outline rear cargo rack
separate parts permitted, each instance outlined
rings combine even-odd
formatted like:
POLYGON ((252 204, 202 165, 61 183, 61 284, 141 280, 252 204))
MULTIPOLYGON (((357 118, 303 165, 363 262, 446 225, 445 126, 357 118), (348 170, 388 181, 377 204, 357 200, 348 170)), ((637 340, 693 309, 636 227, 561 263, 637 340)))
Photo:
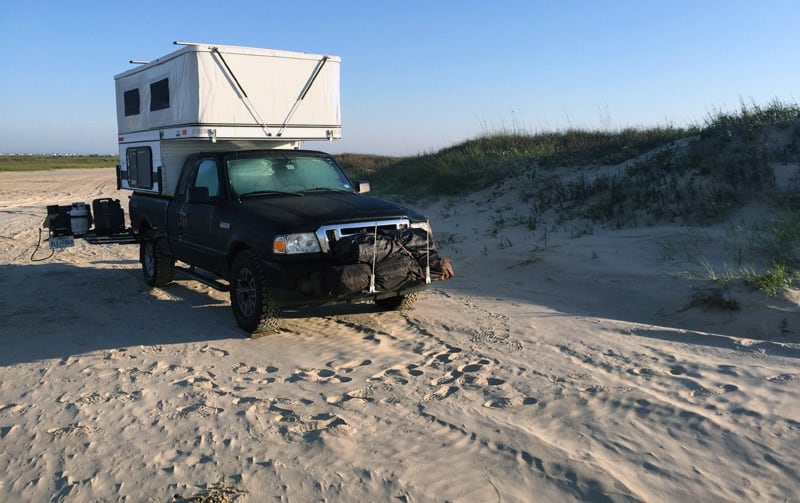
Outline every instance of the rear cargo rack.
POLYGON ((94 232, 90 232, 82 236, 85 241, 92 245, 109 244, 135 244, 140 243, 145 240, 141 237, 133 233, 132 229, 127 229, 125 233, 119 233, 104 235, 98 235, 94 232))

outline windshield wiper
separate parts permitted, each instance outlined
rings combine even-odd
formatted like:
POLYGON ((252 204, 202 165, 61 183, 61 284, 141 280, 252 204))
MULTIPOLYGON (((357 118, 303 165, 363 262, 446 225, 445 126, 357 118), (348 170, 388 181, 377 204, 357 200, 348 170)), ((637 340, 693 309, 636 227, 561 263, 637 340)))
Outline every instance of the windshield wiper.
POLYGON ((300 193, 313 192, 339 192, 352 193, 352 190, 342 189, 344 188, 322 187, 312 187, 314 188, 303 189, 300 193))
POLYGON ((239 199, 262 196, 267 195, 289 195, 303 197, 304 194, 300 192, 280 191, 276 190, 264 190, 260 191, 249 192, 244 194, 239 195, 239 199))

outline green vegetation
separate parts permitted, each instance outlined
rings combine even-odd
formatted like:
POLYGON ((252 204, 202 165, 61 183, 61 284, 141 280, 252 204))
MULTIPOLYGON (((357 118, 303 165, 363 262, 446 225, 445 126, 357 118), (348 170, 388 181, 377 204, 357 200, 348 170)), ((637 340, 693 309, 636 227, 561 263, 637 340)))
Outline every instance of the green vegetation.
POLYGON ((703 259, 701 264, 704 269, 703 273, 685 273, 686 279, 696 279, 707 280, 718 284, 726 290, 733 281, 739 280, 745 285, 760 291, 770 296, 776 296, 782 288, 791 287, 800 284, 800 273, 791 271, 783 264, 777 263, 759 272, 753 266, 747 265, 736 268, 724 263, 722 273, 717 273, 707 260, 703 259))
POLYGON ((775 296, 783 288, 793 286, 798 280, 798 273, 790 273, 784 265, 776 263, 773 267, 766 270, 760 273, 749 267, 743 268, 742 273, 742 278, 745 284, 761 291, 771 296, 775 296))
POLYGON ((691 134, 693 130, 670 128, 628 129, 618 132, 570 130, 564 132, 529 135, 516 133, 486 135, 437 152, 414 157, 400 158, 365 156, 365 163, 361 163, 361 156, 351 155, 336 157, 354 178, 368 177, 381 192, 417 196, 460 195, 496 185, 516 175, 529 173, 537 168, 556 168, 562 166, 594 164, 615 164, 635 157, 669 142, 691 134))
POLYGON ((118 163, 118 156, 87 155, 76 156, 56 155, 52 156, 48 155, 0 155, 0 171, 33 171, 59 169, 74 169, 115 167, 118 163))

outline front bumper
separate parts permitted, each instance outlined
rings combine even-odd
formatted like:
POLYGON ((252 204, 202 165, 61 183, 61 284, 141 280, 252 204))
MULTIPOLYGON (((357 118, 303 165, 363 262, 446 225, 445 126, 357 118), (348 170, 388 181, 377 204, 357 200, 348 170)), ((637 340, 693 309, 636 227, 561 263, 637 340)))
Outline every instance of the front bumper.
POLYGON ((336 265, 325 263, 311 265, 296 263, 280 263, 268 262, 267 265, 270 282, 270 293, 274 302, 280 306, 322 305, 332 303, 347 303, 364 302, 379 299, 400 296, 424 290, 429 286, 424 279, 404 284, 401 288, 371 292, 367 289, 359 292, 342 295, 334 293, 334 288, 328 283, 330 275, 328 270, 336 265))

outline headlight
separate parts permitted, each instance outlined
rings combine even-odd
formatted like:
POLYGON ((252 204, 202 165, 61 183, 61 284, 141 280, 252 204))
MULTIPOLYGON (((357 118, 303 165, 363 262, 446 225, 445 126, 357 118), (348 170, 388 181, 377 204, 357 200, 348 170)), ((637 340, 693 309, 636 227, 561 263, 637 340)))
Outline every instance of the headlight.
POLYGON ((285 235, 276 236, 273 243, 273 252, 279 254, 290 254, 313 253, 322 252, 319 243, 314 233, 298 233, 285 235))

